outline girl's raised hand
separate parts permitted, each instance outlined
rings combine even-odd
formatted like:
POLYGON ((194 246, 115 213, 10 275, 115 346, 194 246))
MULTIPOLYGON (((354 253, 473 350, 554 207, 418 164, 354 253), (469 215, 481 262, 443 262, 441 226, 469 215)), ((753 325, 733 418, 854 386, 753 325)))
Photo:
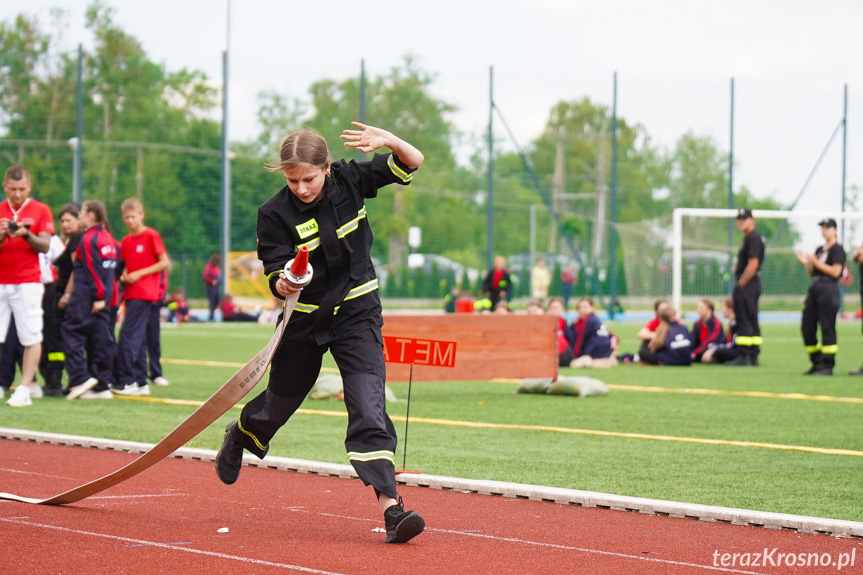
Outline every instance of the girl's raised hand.
POLYGON ((345 129, 340 138, 346 141, 344 146, 353 147, 364 153, 372 152, 387 145, 389 133, 384 130, 357 122, 352 122, 352 125, 361 128, 360 130, 345 129))

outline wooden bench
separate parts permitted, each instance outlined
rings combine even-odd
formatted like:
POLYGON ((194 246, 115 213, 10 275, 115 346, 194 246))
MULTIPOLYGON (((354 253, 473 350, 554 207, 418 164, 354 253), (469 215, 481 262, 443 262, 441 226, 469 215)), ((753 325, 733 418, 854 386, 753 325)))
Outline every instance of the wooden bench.
MULTIPOLYGON (((556 378, 558 366, 557 341, 557 317, 547 315, 497 314, 394 315, 384 314, 383 335, 410 338, 417 340, 453 341, 457 343, 454 368, 413 364, 413 377, 414 381, 453 380, 486 380, 496 378, 556 378)), ((405 381, 409 379, 411 366, 407 364, 387 363, 387 381, 405 381)))

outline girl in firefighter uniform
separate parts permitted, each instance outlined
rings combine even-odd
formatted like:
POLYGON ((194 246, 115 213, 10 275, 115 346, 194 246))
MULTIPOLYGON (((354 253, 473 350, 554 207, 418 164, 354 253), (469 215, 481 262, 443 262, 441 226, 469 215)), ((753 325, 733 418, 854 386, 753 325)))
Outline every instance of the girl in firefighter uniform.
POLYGON ((281 146, 280 161, 270 166, 271 171, 283 173, 288 184, 259 208, 257 228, 258 251, 273 294, 282 299, 297 291, 281 274, 285 266, 305 245, 313 272, 312 280, 303 289, 273 358, 267 390, 246 404, 238 421, 228 425, 223 445, 217 457, 217 474, 224 483, 233 483, 239 475, 244 448, 263 459, 273 436, 300 406, 318 378, 324 353, 329 350, 337 363, 343 380, 348 425, 345 443, 348 458, 362 482, 373 487, 384 514, 387 531, 385 542, 404 543, 422 531, 425 523, 416 511, 404 511, 396 489, 394 458, 397 434, 385 408, 385 368, 381 329, 383 322, 377 279, 370 257, 372 238, 364 201, 376 196, 380 187, 392 184, 408 185, 424 158, 416 148, 384 130, 354 122, 358 130, 344 130, 345 145, 367 154, 385 146, 393 152, 374 155, 370 161, 330 161, 326 141, 316 132, 302 131, 290 135, 281 146))
POLYGON ((838 348, 835 325, 840 303, 840 292, 838 281, 842 274, 846 258, 845 251, 837 241, 837 225, 835 219, 826 219, 819 222, 825 242, 823 246, 818 247, 813 255, 801 251, 797 252, 797 258, 805 267, 812 280, 806 296, 801 323, 801 330, 805 347, 811 363, 811 368, 804 374, 816 376, 832 374, 838 348), (818 343, 817 333, 820 325, 822 342, 818 343))

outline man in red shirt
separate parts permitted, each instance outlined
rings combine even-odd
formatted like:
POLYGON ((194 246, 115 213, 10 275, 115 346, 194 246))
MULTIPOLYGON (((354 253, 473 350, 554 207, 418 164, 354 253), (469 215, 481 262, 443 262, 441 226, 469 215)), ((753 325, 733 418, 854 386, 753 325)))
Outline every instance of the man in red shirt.
POLYGON ((169 268, 170 261, 159 233, 144 225, 144 212, 142 203, 136 198, 129 198, 120 206, 123 219, 131 233, 124 237, 121 243, 120 255, 126 267, 119 280, 124 284, 123 298, 125 303, 125 314, 118 344, 118 380, 113 392, 120 395, 149 395, 146 354, 140 352, 145 345, 148 320, 152 306, 161 306, 160 272, 169 268))
POLYGON ((43 327, 42 302, 44 287, 41 281, 41 271, 38 254, 47 252, 54 229, 53 214, 48 206, 30 198, 32 183, 29 171, 21 166, 12 166, 5 173, 2 185, 8 199, 0 204, 0 342, 5 341, 10 320, 14 315, 19 342, 25 347, 22 365, 22 379, 14 394, 7 400, 7 405, 18 407, 31 405, 30 389, 40 360, 43 327))

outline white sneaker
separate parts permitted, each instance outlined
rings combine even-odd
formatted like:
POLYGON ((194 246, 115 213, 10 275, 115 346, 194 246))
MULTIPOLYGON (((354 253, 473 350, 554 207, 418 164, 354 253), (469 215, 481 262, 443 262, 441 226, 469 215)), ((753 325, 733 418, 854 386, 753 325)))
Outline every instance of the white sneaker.
POLYGON ((82 399, 113 399, 113 395, 110 389, 104 389, 106 390, 99 391, 89 390, 79 397, 82 399))
POLYGON ((98 384, 98 380, 91 377, 84 382, 78 385, 71 387, 67 396, 66 395, 66 399, 71 401, 81 396, 88 391, 89 391, 98 384))
POLYGON ((30 393, 26 386, 19 385, 7 401, 6 404, 12 407, 20 407, 31 406, 32 404, 30 393))
POLYGON ((122 389, 113 387, 109 388, 111 392, 116 395, 127 396, 135 396, 139 395, 139 389, 137 383, 130 383, 125 385, 122 389))
POLYGON ((44 397, 42 387, 37 384, 35 384, 28 387, 29 392, 31 399, 36 399, 44 397))
POLYGON ((153 379, 152 383, 157 386, 167 386, 169 385, 169 381, 165 378, 161 376, 160 376, 153 379))
POLYGON ((135 395, 142 396, 149 396, 151 395, 150 388, 147 384, 138 384, 137 394, 135 395))

